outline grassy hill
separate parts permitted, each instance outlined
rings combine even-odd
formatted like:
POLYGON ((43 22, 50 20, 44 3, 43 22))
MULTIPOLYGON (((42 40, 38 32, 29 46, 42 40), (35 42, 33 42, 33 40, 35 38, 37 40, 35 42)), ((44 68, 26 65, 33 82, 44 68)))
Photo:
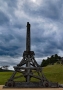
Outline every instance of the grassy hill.
POLYGON ((62 85, 63 81, 63 65, 59 64, 55 64, 53 65, 49 65, 43 68, 43 72, 45 76, 46 76, 48 80, 55 82, 61 83, 62 85))
MULTIPOLYGON (((47 79, 54 82, 63 83, 63 65, 59 64, 55 64, 53 65, 49 65, 43 68, 43 72, 47 79)), ((0 72, 0 85, 5 84, 5 83, 9 78, 12 74, 14 72, 10 71, 12 72, 6 72, 8 71, 4 72, 0 72)), ((24 79, 23 77, 22 80, 24 79)))

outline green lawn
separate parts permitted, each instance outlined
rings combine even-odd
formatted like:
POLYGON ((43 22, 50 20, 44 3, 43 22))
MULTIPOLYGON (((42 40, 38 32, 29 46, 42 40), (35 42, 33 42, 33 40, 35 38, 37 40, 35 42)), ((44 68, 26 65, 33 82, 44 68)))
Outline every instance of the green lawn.
POLYGON ((0 85, 6 84, 5 83, 9 78, 12 74, 14 72, 0 72, 0 85))
POLYGON ((46 77, 47 77, 47 79, 54 82, 63 83, 63 65, 59 64, 61 65, 56 64, 54 65, 50 65, 46 67, 44 67, 43 72, 46 77))
MULTIPOLYGON (((50 65, 48 66, 43 68, 43 72, 44 74, 47 78, 49 80, 54 82, 63 83, 63 65, 58 65, 54 64, 56 65, 50 65)), ((5 84, 5 82, 9 79, 13 72, 0 72, 0 85, 5 84)), ((17 80, 20 81, 24 81, 22 80, 26 81, 25 80, 24 76, 23 78, 17 80)), ((31 79, 32 82, 32 79, 33 79, 34 82, 36 80, 34 78, 31 79)), ((17 73, 17 77, 19 74, 20 73, 17 73)))

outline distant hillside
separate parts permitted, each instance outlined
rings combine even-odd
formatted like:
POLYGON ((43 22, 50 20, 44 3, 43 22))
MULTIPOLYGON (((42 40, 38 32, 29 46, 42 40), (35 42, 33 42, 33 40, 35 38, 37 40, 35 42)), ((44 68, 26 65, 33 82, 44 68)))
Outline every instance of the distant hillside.
POLYGON ((56 54, 55 55, 51 55, 53 56, 46 58, 48 59, 43 59, 42 64, 41 62, 41 67, 44 67, 48 65, 55 65, 53 64, 57 62, 59 65, 60 63, 63 64, 63 58, 59 56, 56 54))

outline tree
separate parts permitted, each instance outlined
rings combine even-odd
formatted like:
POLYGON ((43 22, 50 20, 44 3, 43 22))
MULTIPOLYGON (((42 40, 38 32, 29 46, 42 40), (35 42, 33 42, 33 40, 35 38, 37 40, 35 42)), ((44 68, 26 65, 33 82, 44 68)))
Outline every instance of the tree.
POLYGON ((6 66, 2 66, 2 69, 8 70, 8 66, 9 67, 7 64, 6 66))
POLYGON ((51 64, 52 64, 52 65, 58 61, 58 59, 61 59, 61 57, 56 54, 55 55, 51 55, 53 56, 46 58, 48 59, 43 59, 42 63, 41 61, 41 66, 43 67, 48 65, 51 64))

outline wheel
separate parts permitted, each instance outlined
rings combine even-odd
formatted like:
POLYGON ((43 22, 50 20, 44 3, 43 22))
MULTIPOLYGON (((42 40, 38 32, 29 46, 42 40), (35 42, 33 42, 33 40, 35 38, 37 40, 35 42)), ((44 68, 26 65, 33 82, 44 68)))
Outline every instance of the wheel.
POLYGON ((15 83, 13 81, 9 81, 8 83, 7 81, 7 86, 10 87, 14 87, 15 83))
POLYGON ((47 83, 45 83, 45 87, 49 87, 49 84, 47 83))
POLYGON ((43 83, 44 88, 45 87, 49 87, 49 82, 45 81, 43 83))

